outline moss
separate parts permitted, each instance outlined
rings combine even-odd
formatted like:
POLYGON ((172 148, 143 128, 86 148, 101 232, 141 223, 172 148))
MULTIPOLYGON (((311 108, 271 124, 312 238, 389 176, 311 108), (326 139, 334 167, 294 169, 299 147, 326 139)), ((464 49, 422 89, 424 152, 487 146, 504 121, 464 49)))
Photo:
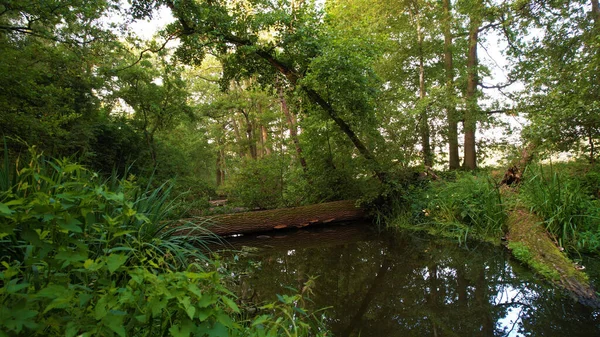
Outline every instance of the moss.
POLYGON ((533 253, 521 242, 509 242, 508 247, 512 253, 515 258, 524 264, 528 265, 532 270, 546 278, 554 283, 558 282, 560 279, 560 274, 556 270, 540 261, 536 259, 533 253))

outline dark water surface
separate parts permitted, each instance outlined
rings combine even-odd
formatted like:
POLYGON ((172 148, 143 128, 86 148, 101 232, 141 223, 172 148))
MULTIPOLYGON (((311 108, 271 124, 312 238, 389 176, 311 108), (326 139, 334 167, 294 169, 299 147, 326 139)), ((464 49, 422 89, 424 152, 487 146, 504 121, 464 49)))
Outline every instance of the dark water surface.
POLYGON ((276 301, 276 294, 290 294, 289 287, 300 289, 310 276, 318 276, 311 304, 313 308, 331 307, 325 313, 325 320, 335 336, 383 337, 388 336, 600 336, 600 312, 583 307, 557 290, 553 289, 510 258, 504 248, 481 244, 472 244, 468 247, 458 247, 457 243, 405 234, 376 234, 367 225, 353 224, 325 228, 238 238, 229 241, 236 249, 242 246, 261 247, 248 254, 237 254, 235 264, 241 269, 250 271, 239 276, 238 293, 243 301, 276 301))

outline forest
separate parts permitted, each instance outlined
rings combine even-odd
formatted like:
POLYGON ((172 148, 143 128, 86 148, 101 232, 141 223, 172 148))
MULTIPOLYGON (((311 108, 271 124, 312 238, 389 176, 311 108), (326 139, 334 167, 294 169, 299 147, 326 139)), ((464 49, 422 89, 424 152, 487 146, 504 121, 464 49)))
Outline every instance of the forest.
POLYGON ((591 277, 600 271, 583 271, 582 256, 600 258, 600 171, 597 146, 600 139, 600 8, 598 0, 241 0, 0 0, 0 127, 2 142, 0 189, 0 336, 330 336, 323 311, 307 304, 320 280, 310 278, 295 291, 250 311, 236 291, 225 260, 206 251, 221 239, 211 231, 210 214, 278 209, 342 201, 359 206, 381 231, 420 233, 454 240, 458 246, 474 241, 506 246, 515 259, 558 289, 571 293, 580 303, 600 309, 600 302, 591 277))

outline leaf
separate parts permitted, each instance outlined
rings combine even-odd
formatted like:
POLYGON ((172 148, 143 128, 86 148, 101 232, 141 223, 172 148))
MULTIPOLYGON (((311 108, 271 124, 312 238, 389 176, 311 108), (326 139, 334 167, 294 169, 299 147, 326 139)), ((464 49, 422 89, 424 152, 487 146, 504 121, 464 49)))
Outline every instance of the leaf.
POLYGON ((229 298, 224 296, 225 297, 222 297, 223 302, 236 313, 240 313, 240 309, 239 308, 235 302, 229 298))
POLYGON ((81 233, 82 231, 81 227, 78 226, 82 224, 78 219, 72 218, 70 219, 58 220, 57 223, 60 227, 66 230, 76 233, 81 233))
POLYGON ((183 306, 189 318, 193 320, 195 315, 196 309, 190 302, 190 298, 188 297, 184 297, 183 299, 179 299, 179 301, 183 306))
POLYGON ((270 318, 270 316, 266 315, 262 315, 258 317, 252 322, 252 326, 255 326, 263 324, 269 320, 270 318))
POLYGON ((125 316, 119 316, 109 315, 111 316, 106 316, 106 317, 103 321, 105 325, 120 336, 122 337, 126 337, 126 333, 125 328, 123 324, 123 317, 125 316))
POLYGON ((107 258, 107 265, 110 273, 113 273, 126 262, 128 258, 126 255, 120 254, 110 254, 107 258))
POLYGON ((196 326, 195 325, 192 321, 185 319, 182 323, 181 325, 173 325, 169 330, 172 336, 177 337, 189 337, 191 333, 195 330, 196 326))
POLYGON ((6 205, 5 204, 0 202, 0 215, 11 215, 13 211, 6 205))

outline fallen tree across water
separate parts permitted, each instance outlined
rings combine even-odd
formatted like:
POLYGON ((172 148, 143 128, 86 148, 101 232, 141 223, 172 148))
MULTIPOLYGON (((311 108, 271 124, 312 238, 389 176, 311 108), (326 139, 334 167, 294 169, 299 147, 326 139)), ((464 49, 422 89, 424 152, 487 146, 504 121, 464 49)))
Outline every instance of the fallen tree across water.
MULTIPOLYGON (((557 286, 567 291, 582 304, 595 308, 600 308, 600 300, 591 285, 586 274, 577 268, 556 243, 543 225, 543 219, 533 213, 518 202, 512 208, 507 210, 508 215, 507 224, 507 246, 511 251, 512 255, 538 273, 557 286)), ((518 161, 512 164, 505 174, 500 187, 503 199, 515 197, 518 192, 510 187, 520 185, 523 172, 532 159, 536 148, 535 144, 530 144, 522 150, 521 157, 518 161)))
POLYGON ((224 236, 249 233, 255 233, 288 228, 299 228, 314 225, 362 219, 366 216, 365 208, 356 207, 356 201, 352 200, 345 200, 298 207, 268 210, 200 217, 180 220, 185 222, 197 224, 217 235, 224 236))

